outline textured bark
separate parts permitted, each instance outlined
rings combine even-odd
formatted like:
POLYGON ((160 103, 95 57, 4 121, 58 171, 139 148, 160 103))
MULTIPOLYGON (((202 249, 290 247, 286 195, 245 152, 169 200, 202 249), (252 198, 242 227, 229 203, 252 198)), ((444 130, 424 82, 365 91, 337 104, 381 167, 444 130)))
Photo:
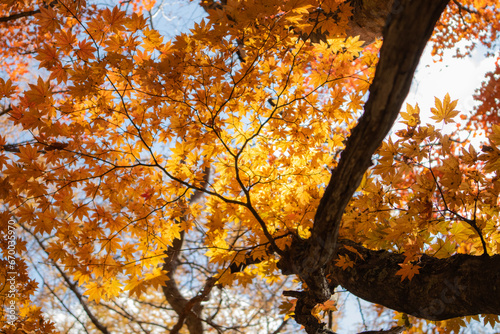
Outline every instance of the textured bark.
POLYGON ((346 32, 347 36, 360 36, 360 40, 365 41, 366 44, 370 44, 377 38, 382 37, 382 33, 388 16, 392 8, 394 0, 372 0, 368 1, 358 0, 351 0, 350 2, 353 9, 353 14, 350 20, 348 29, 346 32))
POLYGON ((353 268, 342 269, 334 265, 333 260, 325 271, 339 284, 350 292, 363 299, 402 312, 418 317, 430 320, 442 320, 458 317, 480 314, 500 314, 500 255, 489 256, 475 256, 459 254, 447 258, 441 259, 423 255, 417 264, 421 267, 419 274, 415 275, 410 282, 407 278, 401 282, 401 276, 396 274, 404 260, 404 255, 392 253, 387 251, 377 251, 369 250, 350 241, 341 240, 338 255, 348 255, 351 259, 356 258, 356 263, 353 268), (354 247, 362 255, 363 259, 341 246, 345 244, 354 247))

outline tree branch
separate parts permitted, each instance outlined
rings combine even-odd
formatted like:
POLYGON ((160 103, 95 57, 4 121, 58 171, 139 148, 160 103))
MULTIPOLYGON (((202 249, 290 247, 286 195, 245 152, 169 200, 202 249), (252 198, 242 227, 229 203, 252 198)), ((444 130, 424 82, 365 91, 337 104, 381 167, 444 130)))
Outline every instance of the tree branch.
POLYGON ((0 116, 2 116, 10 112, 11 110, 12 112, 12 108, 9 104, 9 106, 5 107, 4 106, 0 112, 0 116))
POLYGON ((324 266, 331 258, 334 250, 342 216, 345 208, 358 186, 365 172, 372 163, 371 157, 388 133, 397 117, 410 88, 414 73, 426 44, 432 33, 434 26, 449 0, 423 0, 419 1, 399 0, 394 3, 393 14, 390 18, 384 34, 384 43, 381 50, 380 60, 377 67, 375 77, 371 86, 369 98, 364 107, 364 113, 347 141, 345 149, 326 189, 317 211, 310 241, 311 247, 310 255, 316 258, 314 269, 324 266))
POLYGON ((333 172, 317 210, 310 238, 306 240, 295 239, 285 255, 280 260, 278 265, 284 274, 297 274, 307 285, 307 294, 298 299, 295 317, 298 323, 303 324, 308 333, 324 333, 326 327, 309 314, 315 305, 330 299, 332 289, 325 277, 325 265, 333 259, 337 246, 337 241, 340 225, 344 210, 360 183, 364 173, 372 163, 371 157, 388 133, 397 117, 410 88, 414 73, 426 44, 431 35, 435 25, 450 0, 395 0, 384 31, 384 41, 374 79, 370 89, 369 98, 364 108, 364 113, 348 139, 338 165, 333 172))
MULTIPOLYGON (((32 10, 18 13, 7 16, 0 17, 0 23, 3 22, 8 22, 16 20, 20 18, 36 15, 42 11, 38 9, 36 10, 32 10)), ((43 6, 44 8, 53 7, 57 2, 57 0, 56 0, 47 5, 43 6)))
POLYGON ((461 10, 463 10, 471 14, 479 14, 476 10, 467 8, 458 1, 457 0, 453 0, 453 3, 457 5, 457 7, 461 10))
POLYGON ((406 327, 401 326, 397 326, 388 330, 370 331, 366 331, 358 333, 359 334, 398 334, 402 333, 405 328, 406 327))
POLYGON ((500 314, 500 255, 494 255, 489 257, 460 254, 441 259, 423 255, 417 265, 420 266, 419 273, 414 276, 410 282, 407 278, 401 282, 401 276, 395 273, 402 268, 398 265, 404 262, 405 256, 384 250, 378 251, 370 250, 348 240, 339 240, 338 255, 348 255, 352 258, 356 258, 354 267, 345 270, 335 265, 335 260, 330 261, 325 273, 332 277, 334 281, 355 295, 369 302, 376 303, 397 311, 406 313, 417 317, 435 321, 478 314, 500 314), (356 249, 361 254, 362 258, 341 246, 348 245, 356 249))
POLYGON ((0 22, 7 22, 16 20, 20 18, 31 16, 37 14, 41 12, 40 9, 36 9, 38 10, 34 10, 22 12, 14 14, 8 16, 4 16, 0 17, 0 22))
POLYGON ((174 274, 178 266, 178 256, 183 243, 184 235, 182 231, 180 239, 175 239, 171 247, 166 251, 167 257, 164 262, 163 269, 167 271, 167 275, 169 278, 162 287, 165 298, 179 316, 179 319, 177 323, 171 331, 171 333, 178 333, 185 321, 190 333, 203 333, 203 326, 199 315, 201 308, 197 305, 193 305, 189 308, 187 308, 189 300, 183 296, 180 291, 175 280, 174 274))
POLYGON ((344 209, 352 197, 368 167, 372 164, 371 157, 390 130, 408 93, 419 59, 436 23, 449 0, 423 0, 419 1, 397 0, 394 5, 384 36, 384 41, 374 80, 370 88, 370 96, 364 108, 364 113, 348 139, 338 165, 334 171, 316 212, 312 235, 304 245, 299 245, 305 241, 296 240, 289 252, 290 258, 281 260, 283 269, 288 273, 296 273, 300 276, 306 277, 326 264, 332 258, 344 209))
MULTIPOLYGON (((186 324, 190 333, 194 334, 203 333, 203 325, 200 316, 202 309, 201 302, 210 292, 216 280, 208 279, 200 294, 189 300, 182 295, 175 281, 174 275, 179 263, 179 256, 184 240, 185 232, 182 230, 180 239, 174 239, 171 246, 165 251, 167 256, 164 261, 163 268, 166 271, 169 278, 162 287, 165 298, 172 307, 179 317, 178 321, 170 333, 174 334, 178 333, 184 324, 186 324)), ((205 169, 204 179, 200 189, 205 189, 208 184, 210 177, 210 164, 205 169)), ((190 199, 189 204, 193 203, 199 200, 204 193, 202 190, 197 189, 190 199)))
MULTIPOLYGON (((38 144, 46 145, 44 150, 39 150, 36 152, 44 154, 50 151, 58 150, 62 150, 68 146, 68 144, 67 143, 63 143, 55 142, 50 144, 42 143, 38 142, 38 144)), ((24 144, 6 144, 4 145, 0 145, 0 150, 7 151, 5 152, 19 153, 21 148, 24 144)))

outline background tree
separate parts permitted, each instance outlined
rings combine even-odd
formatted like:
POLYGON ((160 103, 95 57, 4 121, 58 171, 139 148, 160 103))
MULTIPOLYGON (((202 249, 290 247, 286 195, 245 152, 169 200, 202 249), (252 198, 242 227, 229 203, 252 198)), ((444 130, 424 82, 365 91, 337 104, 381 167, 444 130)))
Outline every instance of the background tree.
MULTIPOLYGON (((399 311, 399 322, 388 332, 458 331, 466 319, 484 314, 484 323, 495 324, 500 313, 499 301, 498 148, 500 127, 494 125, 479 153, 472 144, 441 133, 434 125, 420 124, 420 107, 407 105, 400 118, 404 127, 383 142, 399 114, 423 50, 430 37, 437 55, 462 39, 476 40, 492 50, 496 39, 499 6, 493 1, 396 0, 392 1, 202 1, 208 16, 187 33, 166 42, 152 23, 155 3, 126 2, 114 8, 62 0, 51 2, 9 1, 0 8, 3 35, 0 55, 5 61, 5 76, 0 80, 4 125, 17 131, 0 137, 2 224, 4 332, 28 331, 135 332, 279 332, 302 325, 308 333, 332 333, 323 316, 335 314, 334 292, 339 286, 368 301, 399 311), (19 286, 14 299, 8 293, 11 276, 19 286), (10 320, 8 307, 15 298, 15 321, 10 320), (19 226, 13 241, 12 222, 19 226), (8 257, 13 244, 17 257, 8 257), (374 40, 383 32, 384 42, 374 40), (430 325, 420 319, 441 322, 430 325), (42 316, 41 306, 51 321, 42 316)), ((436 123, 452 123, 459 113, 448 95, 438 98, 431 112, 436 123)))

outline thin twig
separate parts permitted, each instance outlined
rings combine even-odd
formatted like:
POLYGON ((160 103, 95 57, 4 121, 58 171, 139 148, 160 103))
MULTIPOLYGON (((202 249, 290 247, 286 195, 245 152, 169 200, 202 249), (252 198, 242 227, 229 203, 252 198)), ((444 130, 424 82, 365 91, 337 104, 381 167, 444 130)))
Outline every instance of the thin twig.
POLYGON ((463 10, 469 13, 474 14, 479 14, 479 12, 475 11, 477 10, 467 8, 456 0, 453 0, 453 1, 457 6, 460 10, 463 10))

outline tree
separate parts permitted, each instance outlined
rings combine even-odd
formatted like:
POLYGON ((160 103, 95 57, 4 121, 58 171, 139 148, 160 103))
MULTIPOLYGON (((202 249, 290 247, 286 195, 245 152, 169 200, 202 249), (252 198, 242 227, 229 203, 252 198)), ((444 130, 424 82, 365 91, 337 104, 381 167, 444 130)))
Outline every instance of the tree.
MULTIPOLYGON (((500 126, 493 125, 479 153, 470 140, 443 133, 433 125, 420 123, 420 107, 408 105, 400 112, 421 55, 430 38, 437 56, 450 47, 467 54, 455 44, 462 39, 476 40, 493 50, 500 9, 495 1, 402 0, 300 1, 202 1, 208 16, 187 33, 167 42, 140 11, 155 11, 154 2, 131 2, 112 8, 76 1, 29 2, 11 1, 0 7, 3 36, 0 55, 9 69, 0 80, 4 126, 21 131, 1 136, 2 268, 3 332, 41 331, 202 333, 206 332, 278 332, 295 325, 288 320, 290 316, 309 333, 334 333, 324 317, 336 309, 332 298, 341 287, 360 297, 398 312, 399 323, 374 333, 426 332, 426 321, 436 321, 433 331, 458 332, 464 321, 484 314, 484 323, 496 324, 500 310, 499 164, 500 126), (399 114, 402 129, 388 136, 399 114), (28 72, 36 61, 39 71, 28 72), (19 49, 31 50, 20 57, 19 49)), ((448 95, 437 98, 431 112, 437 124, 454 123, 456 102, 448 95)))

